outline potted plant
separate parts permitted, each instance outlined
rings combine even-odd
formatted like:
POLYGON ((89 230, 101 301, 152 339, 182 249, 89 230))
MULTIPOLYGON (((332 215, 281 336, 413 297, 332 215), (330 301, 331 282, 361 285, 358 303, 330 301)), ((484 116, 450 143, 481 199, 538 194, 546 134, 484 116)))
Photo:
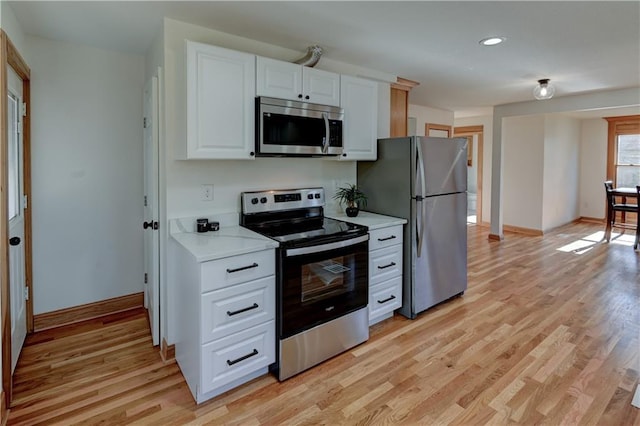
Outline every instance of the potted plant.
POLYGON ((365 208, 367 203, 367 196, 354 184, 350 184, 346 187, 341 187, 337 189, 333 198, 338 201, 340 205, 347 205, 345 210, 348 217, 353 217, 357 216, 360 208, 365 208))

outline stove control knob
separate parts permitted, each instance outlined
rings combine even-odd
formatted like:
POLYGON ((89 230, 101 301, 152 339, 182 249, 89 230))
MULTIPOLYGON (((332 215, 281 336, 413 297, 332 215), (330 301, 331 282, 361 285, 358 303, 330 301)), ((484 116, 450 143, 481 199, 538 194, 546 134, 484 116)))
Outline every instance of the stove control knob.
POLYGON ((252 198, 251 201, 251 203, 255 205, 256 204, 257 204, 259 200, 257 199, 259 198, 252 198))
POLYGON ((316 199, 320 199, 320 194, 318 193, 316 193, 314 194, 316 199))
POLYGON ((267 202, 267 198, 265 197, 263 197, 259 200, 261 201, 259 202, 263 204, 267 202))
POLYGON ((312 200, 314 197, 314 195, 312 194, 308 194, 307 197, 308 199, 312 200))

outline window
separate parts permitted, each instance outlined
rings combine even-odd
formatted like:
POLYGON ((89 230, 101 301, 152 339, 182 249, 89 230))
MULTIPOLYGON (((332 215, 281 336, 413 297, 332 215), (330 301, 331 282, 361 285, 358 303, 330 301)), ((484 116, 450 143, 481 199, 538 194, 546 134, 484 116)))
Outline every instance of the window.
POLYGON ((613 117, 607 118, 609 125, 607 175, 607 179, 613 180, 616 187, 634 187, 640 184, 640 115, 635 116, 613 117))

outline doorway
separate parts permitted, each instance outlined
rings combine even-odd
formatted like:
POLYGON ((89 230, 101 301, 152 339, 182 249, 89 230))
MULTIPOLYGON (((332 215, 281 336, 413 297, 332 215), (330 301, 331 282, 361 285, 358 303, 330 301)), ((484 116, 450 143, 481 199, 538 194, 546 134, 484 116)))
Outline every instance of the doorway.
POLYGON ((467 202, 468 206, 467 219, 467 223, 472 224, 482 224, 482 188, 483 158, 483 125, 476 126, 454 127, 454 137, 463 137, 467 138, 468 142, 467 165, 468 169, 468 198, 467 202))
POLYGON ((10 406, 12 395, 12 371, 16 364, 25 335, 33 330, 33 307, 31 277, 31 215, 30 196, 31 192, 30 167, 30 70, 21 56, 4 31, 0 30, 0 117, 2 121, 0 136, 0 239, 0 284, 2 359, 2 385, 6 406, 10 406))

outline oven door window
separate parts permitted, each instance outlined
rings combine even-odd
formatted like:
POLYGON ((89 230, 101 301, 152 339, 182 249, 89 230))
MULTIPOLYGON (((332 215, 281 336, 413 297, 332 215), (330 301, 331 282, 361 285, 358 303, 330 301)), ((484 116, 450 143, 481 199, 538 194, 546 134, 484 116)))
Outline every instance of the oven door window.
POLYGON ((368 302, 368 241, 351 246, 322 252, 282 258, 282 272, 281 337, 285 338, 355 310, 366 306, 368 302))

